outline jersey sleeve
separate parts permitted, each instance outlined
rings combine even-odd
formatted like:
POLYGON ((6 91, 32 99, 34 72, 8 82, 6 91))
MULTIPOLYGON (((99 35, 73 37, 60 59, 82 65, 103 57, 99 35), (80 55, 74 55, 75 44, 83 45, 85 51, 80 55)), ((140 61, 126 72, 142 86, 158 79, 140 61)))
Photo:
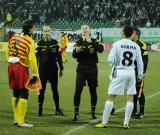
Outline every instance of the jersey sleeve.
POLYGON ((39 77, 38 69, 37 65, 37 61, 34 48, 33 47, 33 41, 31 45, 30 44, 29 58, 29 62, 31 69, 32 69, 35 76, 39 77))
POLYGON ((114 66, 116 62, 116 46, 115 42, 112 46, 112 50, 111 48, 108 58, 108 62, 110 66, 114 66))
POLYGON ((143 63, 141 53, 140 48, 137 44, 137 53, 136 58, 138 71, 138 75, 141 76, 143 75, 143 63))
POLYGON ((10 46, 11 42, 9 40, 8 44, 8 48, 6 50, 6 60, 8 60, 11 47, 10 49, 10 46))

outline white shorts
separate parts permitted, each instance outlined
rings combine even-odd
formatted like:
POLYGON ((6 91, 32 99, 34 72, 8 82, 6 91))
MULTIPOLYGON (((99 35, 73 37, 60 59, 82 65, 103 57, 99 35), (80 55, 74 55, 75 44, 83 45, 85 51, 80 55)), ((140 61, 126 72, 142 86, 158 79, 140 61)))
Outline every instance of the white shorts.
POLYGON ((135 70, 133 69, 116 69, 116 75, 115 77, 111 77, 110 84, 108 91, 108 94, 113 95, 122 95, 126 94, 128 95, 132 95, 136 94, 136 90, 135 86, 136 82, 135 77, 135 70))

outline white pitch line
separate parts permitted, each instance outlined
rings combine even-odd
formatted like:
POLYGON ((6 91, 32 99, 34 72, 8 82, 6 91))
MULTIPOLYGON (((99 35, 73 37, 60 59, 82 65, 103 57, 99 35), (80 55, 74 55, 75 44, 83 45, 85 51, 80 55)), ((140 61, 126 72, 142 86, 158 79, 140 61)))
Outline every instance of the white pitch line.
MULTIPOLYGON (((102 119, 100 118, 95 120, 91 120, 87 123, 89 124, 85 124, 76 128, 70 130, 62 134, 63 135, 71 135, 71 133, 73 133, 84 128, 85 128, 91 124, 93 124, 98 122, 102 119)), ((158 93, 155 93, 151 95, 146 97, 146 101, 147 100, 156 96, 160 94, 160 92, 156 92, 158 93)), ((126 108, 124 107, 122 108, 121 108, 117 110, 116 111, 116 112, 120 112, 124 110, 126 108)))

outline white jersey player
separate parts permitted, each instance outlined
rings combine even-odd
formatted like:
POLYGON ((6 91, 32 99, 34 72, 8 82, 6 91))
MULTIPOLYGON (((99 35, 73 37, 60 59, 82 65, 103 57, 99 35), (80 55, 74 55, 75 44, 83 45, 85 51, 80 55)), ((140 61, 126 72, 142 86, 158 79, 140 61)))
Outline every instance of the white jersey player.
POLYGON ((134 42, 131 40, 135 39, 135 32, 133 28, 129 26, 126 26, 123 30, 125 38, 114 43, 109 55, 108 60, 109 64, 112 66, 112 70, 110 78, 111 79, 109 88, 108 93, 109 94, 108 101, 106 101, 105 105, 102 119, 102 123, 95 125, 95 127, 104 128, 108 126, 108 121, 110 114, 111 111, 113 107, 113 102, 117 94, 118 95, 123 95, 127 92, 127 103, 125 113, 124 124, 124 128, 127 129, 129 128, 129 119, 130 119, 133 108, 133 95, 136 94, 136 90, 135 85, 136 82, 135 77, 135 67, 134 62, 136 59, 138 66, 138 75, 140 79, 143 77, 143 64, 142 60, 141 53, 139 46, 134 42))

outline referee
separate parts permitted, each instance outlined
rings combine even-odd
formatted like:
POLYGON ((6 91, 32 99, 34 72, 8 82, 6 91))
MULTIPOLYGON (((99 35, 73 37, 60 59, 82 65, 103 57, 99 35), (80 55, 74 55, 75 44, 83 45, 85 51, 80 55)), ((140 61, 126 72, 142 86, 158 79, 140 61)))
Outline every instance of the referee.
POLYGON ((87 84, 88 84, 91 97, 91 113, 92 119, 96 119, 95 112, 97 101, 97 96, 96 87, 98 86, 98 82, 97 78, 98 74, 98 70, 97 66, 98 60, 98 56, 97 52, 102 53, 104 49, 102 45, 94 39, 90 38, 90 30, 89 26, 85 25, 84 24, 81 28, 81 32, 82 36, 79 40, 76 41, 75 48, 73 51, 73 54, 72 54, 75 59, 77 59, 78 64, 77 67, 76 86, 74 97, 74 114, 72 120, 73 121, 77 121, 79 117, 79 108, 82 90, 83 90, 83 86, 85 86, 87 80, 87 84))
MULTIPOLYGON (((144 114, 145 100, 145 96, 143 91, 144 85, 144 79, 140 80, 137 77, 138 73, 137 64, 135 61, 136 69, 135 67, 136 75, 136 87, 137 93, 138 94, 134 95, 134 108, 132 114, 132 118, 144 118, 144 114), (139 101, 139 112, 137 112, 137 101, 139 101)), ((134 28, 134 29, 136 33, 138 41, 137 39, 136 43, 140 46, 142 58, 144 67, 143 66, 144 74, 145 74, 147 69, 148 63, 148 51, 146 43, 144 43, 144 42, 140 40, 141 32, 138 28, 134 28)))
POLYGON ((62 58, 59 46, 57 41, 51 38, 50 33, 51 31, 50 26, 45 25, 45 26, 42 27, 42 31, 43 35, 41 40, 37 43, 37 49, 36 47, 37 52, 36 54, 39 67, 39 73, 42 85, 42 89, 40 90, 40 94, 38 97, 39 108, 38 112, 38 116, 42 116, 43 114, 43 108, 42 108, 44 100, 44 96, 46 88, 47 81, 49 81, 50 82, 53 95, 53 98, 55 105, 56 108, 55 115, 64 115, 59 107, 59 102, 58 83, 58 70, 60 69, 59 75, 60 77, 62 76, 63 66, 62 58), (57 64, 58 61, 58 65, 57 64), (59 67, 57 66, 59 65, 59 67))

